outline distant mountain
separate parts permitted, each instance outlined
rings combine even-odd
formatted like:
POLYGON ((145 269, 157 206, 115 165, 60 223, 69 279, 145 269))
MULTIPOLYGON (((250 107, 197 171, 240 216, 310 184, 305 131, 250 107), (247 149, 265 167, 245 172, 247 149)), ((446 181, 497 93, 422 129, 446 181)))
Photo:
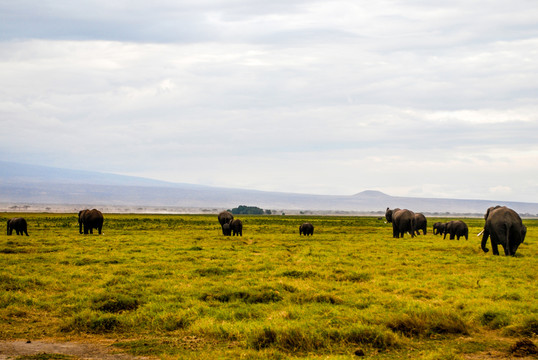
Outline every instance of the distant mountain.
POLYGON ((172 212, 179 208, 197 209, 228 209, 240 205, 257 206, 264 209, 293 212, 340 213, 369 213, 384 214, 386 208, 406 208, 419 212, 443 215, 449 213, 453 214, 482 215, 488 207, 496 205, 507 205, 521 214, 538 216, 538 204, 534 203, 428 198, 396 197, 378 191, 368 190, 349 196, 314 195, 212 187, 189 184, 173 183, 142 178, 95 172, 72 170, 22 164, 0 161, 0 203, 3 209, 25 204, 82 206, 87 207, 97 206, 122 207, 130 209, 134 212, 150 207, 172 212))

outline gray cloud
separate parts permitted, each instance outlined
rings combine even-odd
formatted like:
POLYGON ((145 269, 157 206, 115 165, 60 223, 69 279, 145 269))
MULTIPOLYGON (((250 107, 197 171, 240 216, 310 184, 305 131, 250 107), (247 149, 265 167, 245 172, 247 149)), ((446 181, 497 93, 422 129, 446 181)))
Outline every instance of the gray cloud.
POLYGON ((173 181, 284 191, 349 194, 366 189, 379 189, 395 195, 408 195, 538 201, 538 124, 537 98, 538 70, 538 6, 525 1, 476 3, 460 2, 394 2, 238 1, 155 2, 150 6, 140 2, 64 2, 51 0, 34 4, 24 1, 0 4, 0 82, 0 121, 4 132, 0 133, 0 156, 6 160, 155 177, 173 181))

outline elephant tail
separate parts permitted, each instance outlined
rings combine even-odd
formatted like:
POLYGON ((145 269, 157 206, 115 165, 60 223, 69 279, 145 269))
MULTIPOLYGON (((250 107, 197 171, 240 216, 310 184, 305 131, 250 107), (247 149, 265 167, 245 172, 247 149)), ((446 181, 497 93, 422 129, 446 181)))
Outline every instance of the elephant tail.
POLYGON ((409 226, 411 230, 411 237, 414 237, 415 235, 415 222, 414 218, 411 218, 409 222, 409 226))
POLYGON ((489 235, 489 231, 488 231, 485 229, 484 228, 483 235, 481 243, 481 247, 484 253, 487 253, 489 250, 486 246, 489 235))

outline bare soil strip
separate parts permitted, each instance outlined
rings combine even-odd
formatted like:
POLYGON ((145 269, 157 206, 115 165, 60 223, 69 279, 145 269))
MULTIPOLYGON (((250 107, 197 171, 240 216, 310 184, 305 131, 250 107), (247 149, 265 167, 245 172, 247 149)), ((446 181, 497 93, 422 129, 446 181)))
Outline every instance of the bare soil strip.
POLYGON ((83 343, 71 342, 24 341, 20 340, 17 341, 0 341, 0 360, 14 359, 19 356, 25 356, 41 354, 59 354, 72 356, 76 359, 97 359, 106 360, 151 359, 147 357, 138 357, 119 352, 108 344, 83 343))

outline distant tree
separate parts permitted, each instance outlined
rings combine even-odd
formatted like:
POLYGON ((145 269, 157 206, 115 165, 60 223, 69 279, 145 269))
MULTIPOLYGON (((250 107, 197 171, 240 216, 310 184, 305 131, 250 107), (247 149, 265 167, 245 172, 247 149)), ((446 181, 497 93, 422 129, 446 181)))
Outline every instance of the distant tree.
POLYGON ((271 215, 272 213, 272 211, 267 209, 266 211, 265 209, 265 214, 267 215, 271 215))
POLYGON ((231 209, 231 213, 235 215, 242 215, 240 214, 247 215, 262 215, 264 214, 264 210, 258 207, 253 206, 249 206, 241 205, 236 208, 231 209))

